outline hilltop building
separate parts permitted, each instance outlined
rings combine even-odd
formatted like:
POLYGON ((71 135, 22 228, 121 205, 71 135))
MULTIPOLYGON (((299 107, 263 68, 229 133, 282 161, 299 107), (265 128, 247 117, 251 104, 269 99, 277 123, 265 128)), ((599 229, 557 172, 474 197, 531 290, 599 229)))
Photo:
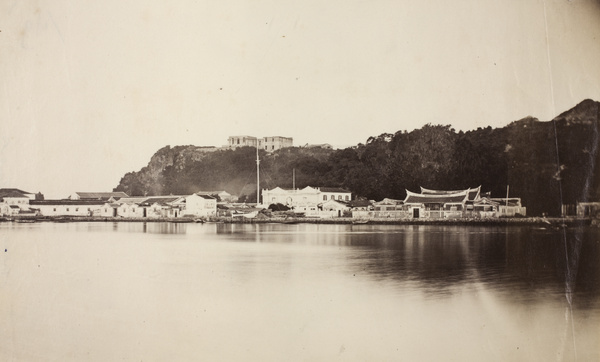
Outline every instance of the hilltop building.
POLYGON ((324 143, 326 144, 306 144, 302 147, 309 149, 319 148, 324 149, 333 149, 332 145, 330 144, 324 143))
POLYGON ((251 136, 229 136, 228 139, 228 145, 225 147, 233 149, 240 147, 257 147, 264 150, 268 152, 272 152, 284 148, 289 147, 293 147, 293 137, 272 136, 260 138, 255 137, 251 136))

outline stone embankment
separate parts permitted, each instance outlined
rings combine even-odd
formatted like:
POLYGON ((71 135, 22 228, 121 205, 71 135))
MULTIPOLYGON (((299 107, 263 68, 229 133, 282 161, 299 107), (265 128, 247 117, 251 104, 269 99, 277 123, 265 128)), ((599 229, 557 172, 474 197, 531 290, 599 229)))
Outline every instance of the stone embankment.
POLYGON ((286 217, 269 217, 260 215, 263 217, 250 218, 236 217, 212 217, 208 219, 196 218, 134 218, 112 217, 80 217, 76 216, 46 217, 20 217, 0 218, 0 222, 118 222, 167 222, 178 223, 211 222, 245 224, 271 223, 294 224, 306 223, 315 224, 358 224, 381 225, 470 225, 493 226, 526 225, 536 225, 552 227, 568 227, 588 225, 600 226, 600 220, 585 218, 550 218, 530 217, 508 218, 481 218, 459 219, 369 219, 337 218, 328 218, 286 217))

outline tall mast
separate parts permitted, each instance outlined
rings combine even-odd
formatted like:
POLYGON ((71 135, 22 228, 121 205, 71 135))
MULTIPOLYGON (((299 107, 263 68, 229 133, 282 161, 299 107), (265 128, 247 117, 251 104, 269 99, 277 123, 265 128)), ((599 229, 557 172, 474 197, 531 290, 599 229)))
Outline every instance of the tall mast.
POLYGON ((293 168, 293 188, 295 191, 295 168, 293 168))
POLYGON ((259 158, 258 147, 258 141, 257 139, 256 148, 256 155, 257 173, 257 206, 260 202, 260 185, 259 166, 260 162, 259 158))

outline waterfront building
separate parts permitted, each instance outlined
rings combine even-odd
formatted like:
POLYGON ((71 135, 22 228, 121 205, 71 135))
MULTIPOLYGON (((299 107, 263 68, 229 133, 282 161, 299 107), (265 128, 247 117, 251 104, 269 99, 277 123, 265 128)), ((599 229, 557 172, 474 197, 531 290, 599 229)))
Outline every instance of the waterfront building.
POLYGON ((353 200, 347 203, 351 209, 352 217, 359 219, 364 219, 369 218, 369 212, 374 211, 374 206, 372 201, 362 199, 360 200, 353 200))
POLYGON ((0 202, 3 202, 9 205, 17 206, 20 210, 29 210, 29 203, 31 200, 35 200, 35 194, 24 191, 14 188, 2 188, 0 191, 0 202))
POLYGON ((286 189, 278 187, 270 190, 264 188, 261 193, 262 197, 262 203, 266 206, 279 203, 289 207, 310 206, 314 206, 329 200, 351 201, 352 195, 350 191, 341 188, 323 187, 314 187, 308 186, 301 189, 286 189))
POLYGON ((414 218, 439 218, 450 217, 454 215, 462 215, 462 212, 466 210, 466 205, 469 198, 469 190, 465 190, 457 192, 447 193, 436 193, 418 194, 406 190, 407 195, 403 202, 404 210, 408 212, 408 216, 414 218))
POLYGON ((351 208, 348 202, 341 200, 330 199, 330 200, 323 202, 320 206, 322 211, 325 215, 329 214, 329 216, 334 217, 342 217, 345 213, 350 212, 351 208))
POLYGON ((0 202, 0 216, 13 216, 19 214, 19 213, 21 209, 16 205, 12 205, 5 202, 0 202))
POLYGON ((142 197, 122 198, 111 204, 113 208, 113 216, 128 218, 144 218, 179 217, 183 215, 182 211, 185 207, 185 196, 167 195, 169 196, 156 196, 142 197))
POLYGON ((0 216, 13 216, 17 215, 28 216, 33 216, 33 211, 30 210, 30 202, 36 198, 36 194, 13 188, 0 188, 0 216))
POLYGON ((197 194, 197 193, 185 197, 185 207, 183 211, 185 216, 208 217, 216 215, 217 211, 217 199, 211 196, 202 194, 197 194))
POLYGON ((63 199, 59 200, 34 200, 30 201, 30 208, 38 213, 38 215, 45 216, 95 216, 100 214, 104 201, 100 200, 76 200, 63 199))
POLYGON ((447 219, 471 217, 477 218, 498 217, 504 216, 511 217, 517 215, 526 215, 526 208, 522 206, 520 198, 491 198, 488 193, 482 195, 481 190, 481 186, 460 190, 432 190, 421 187, 421 193, 416 193, 406 190, 407 195, 400 205, 395 205, 396 213, 395 217, 406 218, 425 218, 434 219, 443 218, 447 219))
MULTIPOLYGON (((386 198, 378 202, 373 203, 373 211, 368 214, 375 218, 391 218, 395 219, 406 218, 408 215, 404 206, 402 200, 390 199, 391 198, 386 198)), ((363 216, 365 215, 361 213, 363 216)))
POLYGON ((499 216, 506 216, 510 217, 518 215, 526 216, 526 207, 522 206, 520 198, 516 198, 491 198, 490 200, 498 204, 497 209, 499 216))
POLYGON ((177 218, 186 216, 205 217, 216 215, 216 198, 206 195, 193 194, 184 196, 171 195, 165 196, 129 197, 122 198, 117 201, 108 201, 103 204, 100 210, 99 216, 108 217, 139 218, 177 218))

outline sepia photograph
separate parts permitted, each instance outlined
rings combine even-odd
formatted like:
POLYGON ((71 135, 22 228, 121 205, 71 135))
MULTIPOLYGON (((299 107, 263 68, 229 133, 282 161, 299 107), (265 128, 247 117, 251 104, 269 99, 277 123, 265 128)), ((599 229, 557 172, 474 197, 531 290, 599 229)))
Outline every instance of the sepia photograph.
POLYGON ((292 1, 286 0, 165 1, 149 0, 0 0, 0 361, 600 361, 600 0, 371 0, 292 1))

